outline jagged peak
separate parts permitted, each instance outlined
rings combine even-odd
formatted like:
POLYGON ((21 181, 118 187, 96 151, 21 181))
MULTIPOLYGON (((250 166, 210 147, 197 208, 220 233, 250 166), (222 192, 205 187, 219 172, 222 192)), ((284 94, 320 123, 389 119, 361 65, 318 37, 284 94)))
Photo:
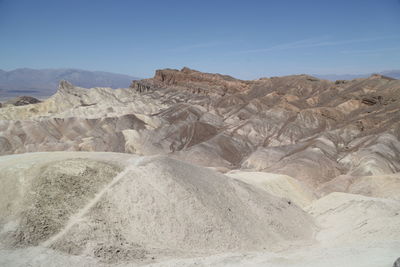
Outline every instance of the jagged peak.
POLYGON ((200 71, 195 70, 185 66, 186 67, 183 67, 180 71, 184 73, 199 73, 200 71))
POLYGON ((74 86, 69 82, 65 80, 61 80, 58 87, 58 91, 64 91, 69 90, 74 88, 74 86))

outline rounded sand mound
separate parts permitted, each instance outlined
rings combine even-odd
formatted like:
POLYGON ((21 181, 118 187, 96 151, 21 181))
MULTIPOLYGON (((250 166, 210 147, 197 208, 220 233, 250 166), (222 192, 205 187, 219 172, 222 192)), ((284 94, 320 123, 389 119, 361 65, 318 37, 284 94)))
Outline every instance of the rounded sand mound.
POLYGON ((318 224, 322 229, 317 235, 317 240, 324 245, 337 245, 342 246, 357 243, 362 243, 371 245, 375 242, 387 242, 400 240, 400 202, 395 200, 370 197, 359 195, 334 192, 316 201, 307 208, 310 214, 316 218, 318 224))
POLYGON ((285 175, 271 173, 259 172, 251 172, 241 171, 235 170, 228 173, 226 175, 257 187, 264 190, 269 193, 275 196, 288 199, 300 207, 304 207, 311 204, 312 201, 315 200, 315 196, 310 189, 299 181, 289 176, 285 175))
POLYGON ((358 194, 366 196, 384 198, 392 199, 396 200, 400 200, 400 173, 394 173, 396 174, 385 175, 365 176, 355 177, 346 175, 342 175, 337 177, 329 182, 322 185, 318 190, 323 194, 328 194, 332 192, 344 192, 354 194, 358 194))
POLYGON ((14 190, 23 193, 16 194, 12 202, 19 203, 19 213, 7 214, 7 204, 1 210, 1 235, 8 237, 6 245, 28 246, 37 244, 70 254, 94 257, 107 262, 149 260, 160 255, 188 255, 229 251, 270 249, 281 248, 291 242, 311 239, 314 231, 313 221, 306 213, 296 206, 248 184, 230 178, 205 168, 195 166, 165 157, 158 157, 133 158, 123 171, 117 174, 117 168, 109 164, 86 159, 53 162, 39 172, 32 172, 28 169, 20 173, 20 180, 30 176, 23 185, 10 177, 2 178, 3 183, 2 191, 14 190), (40 222, 32 224, 34 234, 44 225, 40 219, 46 210, 45 224, 49 229, 39 236, 30 234, 30 229, 25 228, 24 220, 32 218, 40 222), (46 203, 32 202, 36 196, 46 194, 46 203), (24 240, 16 237, 27 236, 24 240))

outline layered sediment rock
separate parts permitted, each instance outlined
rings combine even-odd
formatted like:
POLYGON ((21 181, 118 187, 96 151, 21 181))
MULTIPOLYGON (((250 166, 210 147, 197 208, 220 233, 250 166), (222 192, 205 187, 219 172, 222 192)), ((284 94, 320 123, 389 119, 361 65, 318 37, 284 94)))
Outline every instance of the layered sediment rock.
POLYGON ((61 82, 57 93, 41 103, 27 106, 2 108, 0 112, 0 123, 1 153, 5 154, 31 151, 70 150, 129 152, 145 155, 164 154, 204 166, 225 167, 232 169, 241 168, 291 175, 314 188, 341 175, 377 175, 394 173, 400 171, 400 124, 399 117, 400 81, 378 76, 338 83, 321 80, 305 75, 266 78, 250 81, 237 80, 229 76, 204 73, 184 68, 180 70, 158 70, 154 78, 133 82, 131 88, 114 90, 107 88, 96 88, 90 89, 78 88, 65 81, 61 82))

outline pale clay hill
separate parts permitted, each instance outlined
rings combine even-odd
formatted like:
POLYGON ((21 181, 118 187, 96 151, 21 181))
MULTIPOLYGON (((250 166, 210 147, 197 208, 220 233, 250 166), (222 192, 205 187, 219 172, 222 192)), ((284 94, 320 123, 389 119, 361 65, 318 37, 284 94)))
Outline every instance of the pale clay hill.
POLYGON ((305 75, 265 78, 248 82, 224 75, 203 73, 184 68, 180 70, 158 70, 153 78, 132 82, 130 88, 121 89, 101 88, 84 89, 62 80, 56 94, 41 102, 3 105, 0 112, 0 266, 123 266, 140 265, 165 266, 391 266, 400 254, 400 81, 380 75, 355 80, 330 82, 305 75))

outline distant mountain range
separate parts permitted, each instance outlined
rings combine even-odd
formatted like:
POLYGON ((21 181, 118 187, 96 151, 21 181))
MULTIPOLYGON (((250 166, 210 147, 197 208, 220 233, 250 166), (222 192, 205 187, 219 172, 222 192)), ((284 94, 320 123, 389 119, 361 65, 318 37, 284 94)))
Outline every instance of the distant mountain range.
MULTIPOLYGON (((66 80, 77 86, 88 88, 97 87, 128 88, 132 80, 138 80, 139 78, 127 75, 100 71, 92 71, 76 69, 39 69, 21 68, 10 71, 5 71, 0 69, 0 100, 23 95, 27 95, 40 98, 49 96, 55 93, 61 80, 66 80)), ((346 74, 342 75, 332 74, 314 74, 313 76, 323 79, 335 81, 336 80, 351 80, 357 78, 366 78, 372 74, 346 74)), ((378 73, 393 78, 400 79, 400 70, 393 70, 389 71, 385 71, 378 73)))
MULTIPOLYGON (((372 75, 374 73, 370 73, 366 74, 345 74, 341 75, 335 74, 314 74, 313 76, 323 79, 334 81, 337 80, 350 80, 358 78, 366 78, 372 75)), ((392 70, 388 71, 378 72, 378 74, 379 74, 393 78, 398 79, 400 79, 400 70, 392 70)))
POLYGON ((132 80, 138 79, 139 78, 127 75, 98 71, 91 71, 76 69, 38 69, 22 68, 9 71, 0 70, 0 98, 5 98, 23 95, 28 95, 38 97, 43 97, 51 95, 55 93, 57 89, 60 80, 66 80, 77 86, 88 88, 95 87, 125 88, 129 86, 132 80))

